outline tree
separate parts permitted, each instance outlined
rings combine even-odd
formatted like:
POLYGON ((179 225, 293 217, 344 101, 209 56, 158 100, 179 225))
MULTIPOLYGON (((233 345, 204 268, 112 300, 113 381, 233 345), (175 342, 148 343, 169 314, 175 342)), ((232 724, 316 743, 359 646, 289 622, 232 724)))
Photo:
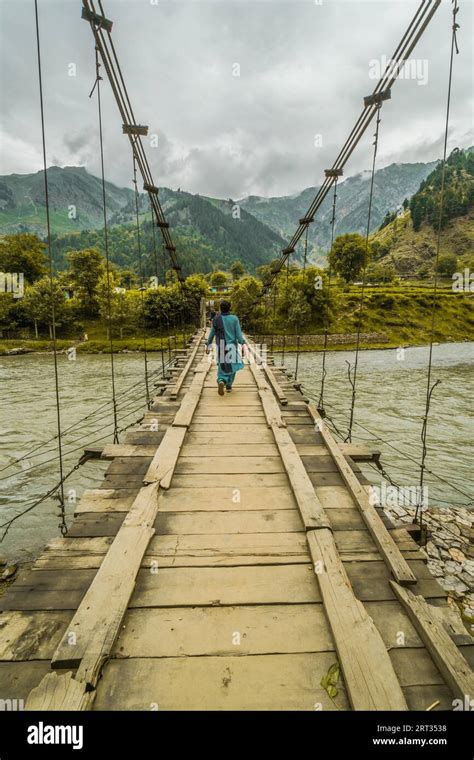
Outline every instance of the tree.
POLYGON ((47 258, 45 254, 46 246, 35 234, 23 233, 21 234, 4 236, 0 242, 0 271, 14 273, 23 273, 26 282, 32 283, 44 276, 47 272, 47 258))
POLYGON ((457 257, 453 254, 447 254, 440 257, 438 261, 437 272, 442 276, 451 277, 458 269, 458 262, 457 257))
POLYGON ((212 286, 217 287, 221 287, 227 284, 227 276, 224 272, 220 271, 216 271, 212 273, 210 280, 212 286))
POLYGON ((392 282, 396 276, 396 270, 392 262, 385 263, 381 262, 379 263, 372 263, 368 265, 366 272, 366 277, 369 282, 392 282))
POLYGON ((136 273, 129 269, 120 270, 117 274, 118 285, 125 288, 129 290, 137 286, 138 280, 136 273))
POLYGON ((332 250, 328 257, 333 270, 347 282, 351 282, 356 279, 367 263, 368 257, 366 246, 366 241, 360 234, 354 233, 348 233, 337 237, 334 242, 332 250))
POLYGON ((234 312, 244 321, 247 328, 259 329, 261 327, 263 315, 263 308, 260 297, 262 293, 262 283, 254 277, 248 275, 236 281, 233 286, 230 298, 234 312))
POLYGON ((69 277, 74 290, 84 312, 88 316, 97 316, 99 309, 97 299, 97 287, 100 279, 103 275, 105 270, 103 257, 99 250, 94 248, 75 251, 70 251, 66 256, 69 266, 69 277))
POLYGON ((59 281, 55 278, 51 281, 49 277, 43 277, 26 290, 23 300, 23 307, 27 316, 32 320, 34 324, 36 337, 38 337, 38 324, 48 326, 49 330, 49 337, 53 338, 53 303, 54 305, 54 322, 58 327, 65 320, 67 312, 67 303, 65 298, 63 289, 59 281))
POLYGON ((230 267, 230 271, 235 282, 237 280, 244 275, 245 269, 243 265, 239 260, 235 260, 230 267))

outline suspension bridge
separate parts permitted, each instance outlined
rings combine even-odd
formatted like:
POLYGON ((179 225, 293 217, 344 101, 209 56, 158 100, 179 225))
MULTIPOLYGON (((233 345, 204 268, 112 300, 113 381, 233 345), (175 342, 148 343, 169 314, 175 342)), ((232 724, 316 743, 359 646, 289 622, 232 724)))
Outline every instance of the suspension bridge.
MULTIPOLYGON (((145 345, 146 413, 134 427, 119 430, 111 349, 111 379, 114 431, 111 442, 85 452, 111 461, 100 487, 85 490, 63 535, 50 541, 31 569, 22 571, 0 602, 0 699, 23 699, 28 710, 225 710, 451 710, 453 701, 474 693, 474 644, 426 564, 426 556, 407 527, 392 524, 374 499, 358 462, 376 462, 381 452, 351 440, 356 400, 358 341, 351 381, 353 390, 349 431, 345 442, 337 441, 324 414, 324 373, 318 405, 309 400, 284 366, 276 366, 271 350, 265 353, 256 336, 247 335, 248 356, 231 395, 217 396, 213 364, 205 353, 206 314, 183 349, 176 349, 157 383, 149 377, 145 345)), ((101 149, 100 66, 105 68, 132 148, 134 179, 140 171, 155 221, 179 281, 182 272, 140 139, 147 129, 136 122, 112 42, 112 25, 101 4, 83 0, 83 17, 90 24, 95 44, 96 81, 101 149)), ((374 118, 376 123, 373 163, 375 167, 381 108, 400 70, 428 25, 440 2, 423 1, 398 47, 387 72, 364 103, 364 109, 321 189, 263 289, 270 305, 273 283, 311 223, 325 195, 334 187, 334 219, 337 181, 349 156, 374 118)), ((57 489, 64 517, 60 400, 55 362, 60 483, 57 489)), ((423 433, 426 439, 431 392, 431 345, 423 433)), ((450 78, 456 39, 458 5, 454 2, 450 78)), ((104 193, 104 231, 107 262, 107 219, 104 193)), ((39 27, 37 18, 40 89, 42 93, 39 27)), ((369 238, 373 172, 366 234, 369 238)))

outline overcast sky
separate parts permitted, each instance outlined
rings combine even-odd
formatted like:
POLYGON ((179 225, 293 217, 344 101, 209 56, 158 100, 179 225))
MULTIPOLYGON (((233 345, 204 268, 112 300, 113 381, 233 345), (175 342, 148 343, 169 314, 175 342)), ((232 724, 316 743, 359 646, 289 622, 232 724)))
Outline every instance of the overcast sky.
MULTIPOLYGON (((156 184, 213 196, 239 198, 249 194, 278 195, 298 193, 305 187, 320 184, 324 168, 331 165, 361 110, 363 96, 370 93, 376 85, 374 60, 390 57, 420 2, 416 0, 313 0, 216 0, 210 3, 197 0, 104 0, 106 15, 114 21, 113 38, 137 119, 159 137, 157 148, 145 143, 156 184)), ((84 165, 92 174, 99 174, 96 100, 87 98, 94 80, 94 48, 90 26, 80 18, 81 0, 39 0, 47 138, 48 165, 84 165), (68 76, 74 63, 77 76, 68 76)), ((393 88, 391 101, 383 106, 378 167, 394 162, 428 161, 440 157, 442 150, 451 25, 451 1, 443 1, 413 55, 418 61, 418 79, 400 79, 393 88)), ((1 133, 0 174, 36 172, 42 166, 33 0, 0 0, 1 133)), ((473 144, 473 0, 460 0, 459 55, 455 60, 450 147, 473 144)), ((130 149, 107 81, 103 84, 103 96, 106 178, 121 186, 130 184, 132 172, 130 149)), ((346 167, 346 176, 370 167, 372 128, 346 167)))

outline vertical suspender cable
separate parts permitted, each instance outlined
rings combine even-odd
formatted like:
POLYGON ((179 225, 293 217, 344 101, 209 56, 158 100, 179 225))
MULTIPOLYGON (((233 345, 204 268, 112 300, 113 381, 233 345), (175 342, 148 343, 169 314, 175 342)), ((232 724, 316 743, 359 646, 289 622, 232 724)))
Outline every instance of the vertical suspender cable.
MULTIPOLYGON (((328 263, 327 295, 324 306, 324 328, 325 326, 321 375, 321 381, 320 394, 318 404, 318 411, 321 416, 325 417, 324 401, 325 381, 327 373, 326 368, 326 360, 328 340, 329 320, 330 293, 332 273, 331 259, 329 255, 328 263)), ((337 195, 337 187, 338 179, 336 175, 334 186, 331 225, 331 239, 330 254, 332 253, 334 241, 336 213, 337 195)))
POLYGON ((38 6, 38 0, 35 0, 35 14, 38 70, 40 103, 44 181, 47 234, 47 243, 49 259, 49 275, 51 295, 51 306, 54 372, 58 447, 58 458, 60 481, 58 491, 58 496, 60 504, 60 512, 61 522, 59 527, 63 536, 67 534, 67 528, 65 516, 64 483, 61 420, 57 355, 56 326, 54 295, 53 260, 52 252, 49 204, 49 197, 46 156, 46 145, 44 111, 40 40, 38 6))
POLYGON ((144 354, 144 371, 147 406, 150 407, 151 400, 150 397, 148 373, 147 342, 146 337, 145 314, 144 293, 145 288, 144 283, 143 266, 141 252, 141 241, 139 215, 139 196, 137 182, 137 169, 135 153, 133 151, 133 181, 135 189, 136 231, 137 229, 137 247, 139 268, 141 303, 143 336, 144 354))
POLYGON ((114 443, 119 443, 117 408, 114 366, 114 352, 112 331, 113 327, 112 321, 111 278, 108 239, 108 227, 106 205, 105 178, 102 118, 100 88, 100 82, 102 78, 100 75, 100 64, 97 46, 95 49, 96 81, 89 97, 91 97, 95 88, 97 88, 98 116, 101 166, 102 195, 104 227, 104 244, 106 260, 107 302, 107 307, 109 327, 109 340, 111 371, 111 382, 113 413, 113 422, 114 426, 113 439, 114 443))
MULTIPOLYGON (((283 366, 285 361, 286 341, 286 324, 283 335, 282 347, 281 362, 281 366, 283 366)), ((286 298, 288 298, 288 293, 289 271, 289 259, 288 257, 286 267, 286 278, 285 282, 286 292, 286 298)))
POLYGON ((350 416, 348 432, 345 442, 351 442, 352 438, 352 431, 356 398, 358 361, 359 359, 361 331, 366 279, 366 274, 369 244, 369 240, 373 198, 376 159, 378 146, 381 104, 380 102, 377 109, 376 128, 374 138, 374 146, 370 189, 368 211, 365 247, 365 260, 362 273, 362 280, 358 319, 356 344, 354 364, 351 375, 351 370, 350 365, 348 373, 352 389, 350 416))
POLYGON ((153 252, 154 256, 155 275, 156 279, 156 285, 159 281, 158 254, 157 249, 155 227, 155 219, 153 207, 150 197, 151 224, 152 226, 153 252))
POLYGON ((427 452, 427 429, 431 398, 434 390, 440 380, 431 385, 433 349, 435 327, 436 305, 438 290, 438 268, 440 252, 441 234, 443 220, 447 148, 449 129, 454 53, 458 54, 457 33, 459 26, 456 19, 459 9, 458 0, 453 0, 452 21, 452 28, 447 98, 445 126, 443 159, 442 166, 438 224, 435 263, 435 270, 432 299, 431 328, 428 361, 425 408, 421 435, 422 445, 422 454, 420 466, 420 481, 418 502, 416 507, 414 520, 416 522, 420 514, 420 529, 422 529, 422 508, 424 501, 423 493, 424 485, 425 463, 427 452))
POLYGON ((305 241, 304 246, 304 251, 303 268, 303 272, 305 272, 307 264, 307 255, 308 241, 309 223, 306 227, 305 241))

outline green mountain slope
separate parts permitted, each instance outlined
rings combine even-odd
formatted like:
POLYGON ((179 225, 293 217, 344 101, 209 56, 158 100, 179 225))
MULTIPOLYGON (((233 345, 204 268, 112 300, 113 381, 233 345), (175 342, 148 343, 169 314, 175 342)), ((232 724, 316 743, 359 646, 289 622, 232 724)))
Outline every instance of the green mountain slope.
MULTIPOLYGON (((271 260, 285 244, 284 240, 250 214, 242 210, 239 219, 232 216, 232 205, 224 202, 215 203, 199 196, 162 189, 160 195, 166 217, 170 225, 179 260, 185 275, 195 271, 208 272, 216 268, 228 270, 232 262, 239 258, 249 272, 254 272, 256 267, 271 260)), ((123 268, 137 269, 138 251, 134 199, 112 216, 109 231, 109 247, 111 260, 123 268), (126 223, 117 224, 119 220, 126 223)), ((142 196, 140 205, 141 248, 146 275, 163 272, 163 256, 160 232, 156 229, 157 262, 155 258, 153 236, 148 200, 142 196)), ((57 268, 63 268, 65 253, 69 250, 96 246, 103 251, 103 230, 99 229, 53 236, 53 249, 57 268)), ((165 269, 169 267, 169 260, 166 260, 165 269)))
MULTIPOLYGON (((90 174, 82 167, 51 167, 47 170, 52 229, 57 233, 77 231, 96 228, 102 223, 102 187, 100 179, 90 174)), ((40 171, 34 174, 22 175, 14 174, 0 177, 0 229, 3 234, 19 232, 33 232, 44 236, 46 227, 44 199, 44 172, 40 171)), ((106 186, 106 200, 109 216, 111 216, 129 203, 133 197, 132 189, 119 188, 107 181, 106 186)))
MULTIPOLYGON (((422 181, 418 190, 411 198, 408 209, 399 216, 393 213, 393 219, 382 227, 373 237, 384 245, 387 252, 380 261, 393 263, 398 273, 412 275, 417 274, 428 274, 432 271, 436 254, 442 174, 440 164, 422 181)), ((440 258, 448 255, 457 257, 459 268, 474 266, 474 150, 470 148, 463 151, 454 150, 449 157, 446 165, 442 224, 440 242, 440 258)))

